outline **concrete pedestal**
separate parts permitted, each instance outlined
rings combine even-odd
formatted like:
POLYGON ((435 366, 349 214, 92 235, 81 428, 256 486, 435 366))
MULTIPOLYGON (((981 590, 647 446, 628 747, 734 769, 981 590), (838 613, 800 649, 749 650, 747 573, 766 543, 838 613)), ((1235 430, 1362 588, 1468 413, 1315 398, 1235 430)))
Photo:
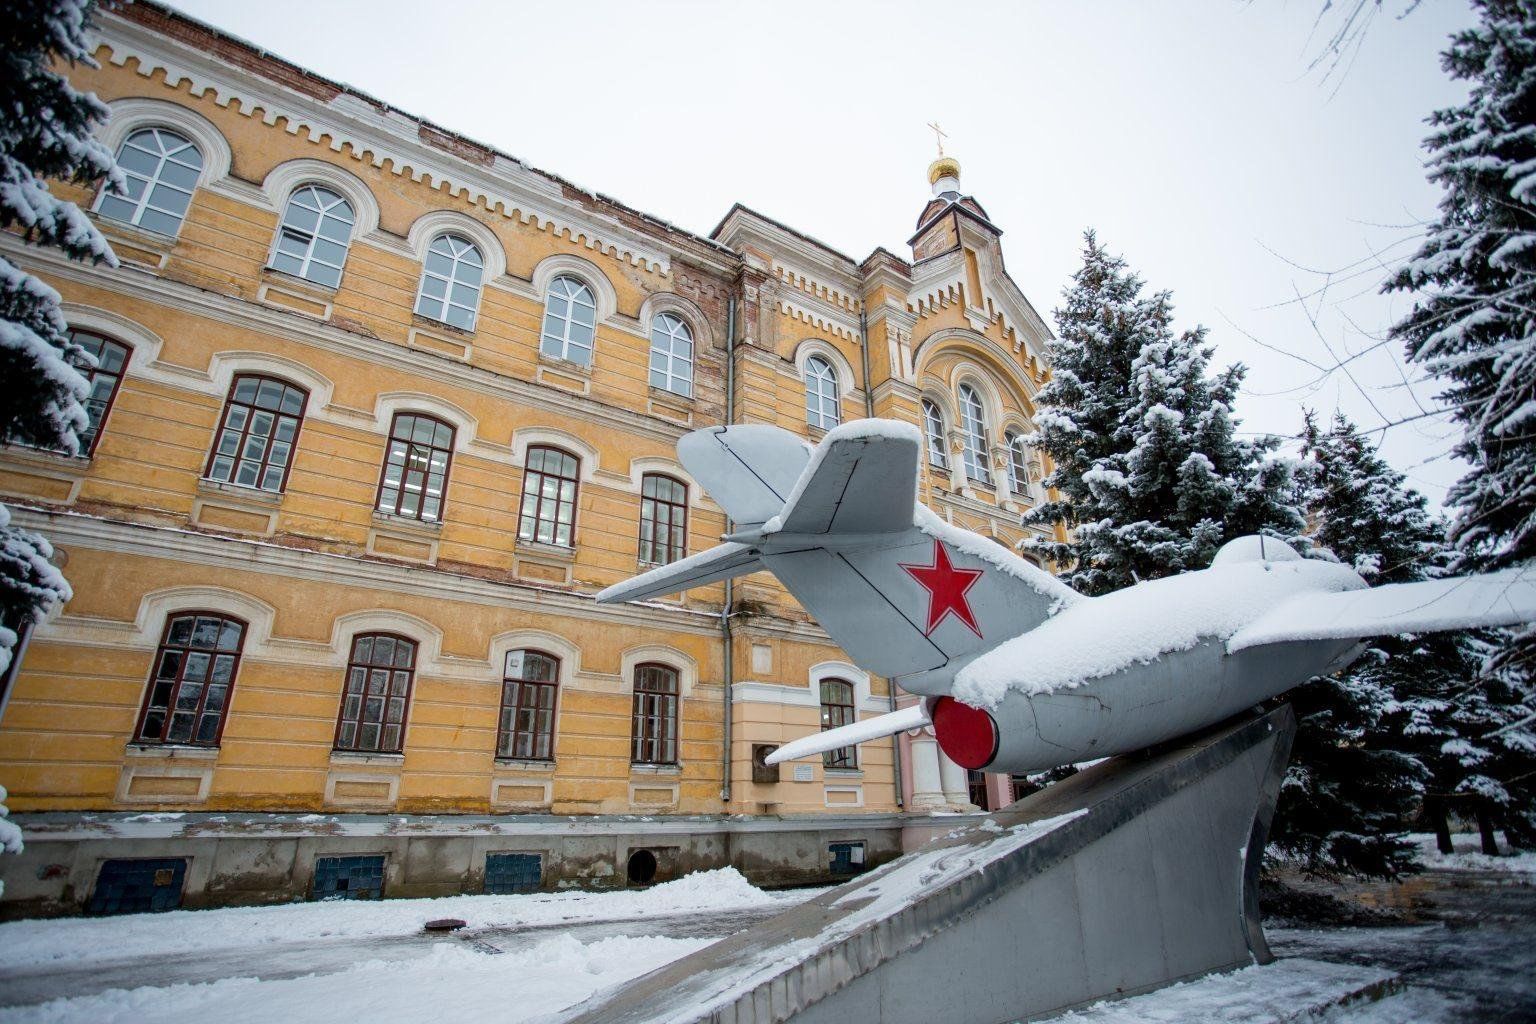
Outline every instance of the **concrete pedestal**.
POLYGON ((658 1022, 881 1022, 885 1024, 992 1024, 1045 1017, 1102 999, 1135 994, 1221 969, 1271 960, 1258 919, 1257 873, 1296 723, 1289 708, 1244 717, 1156 751, 1106 761, 819 897, 569 1011, 562 1019, 590 1024, 658 1022))

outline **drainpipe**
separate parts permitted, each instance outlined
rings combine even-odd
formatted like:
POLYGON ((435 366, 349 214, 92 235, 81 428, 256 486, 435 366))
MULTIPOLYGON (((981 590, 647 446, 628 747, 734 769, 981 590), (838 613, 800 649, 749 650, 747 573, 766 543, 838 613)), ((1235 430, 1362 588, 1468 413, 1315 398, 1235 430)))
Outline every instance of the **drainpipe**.
MULTIPOLYGON (((870 363, 867 338, 867 312, 861 308, 859 326, 859 337, 866 416, 870 418, 874 417, 874 406, 870 376, 870 363)), ((899 733, 891 736, 893 779, 895 791, 895 803, 898 808, 904 808, 903 789, 903 781, 900 756, 899 733)), ((897 708, 894 682, 887 679, 889 709, 894 712, 897 708)))
MULTIPOLYGON (((720 626, 723 644, 723 738, 721 799, 724 804, 731 801, 732 740, 732 696, 734 677, 731 613, 733 602, 733 579, 727 578, 724 584, 724 602, 720 617, 720 626)), ((736 299, 733 294, 728 300, 727 317, 727 349, 725 417, 726 426, 734 421, 734 366, 736 299)), ((727 517, 727 532, 734 532, 734 523, 727 517)))

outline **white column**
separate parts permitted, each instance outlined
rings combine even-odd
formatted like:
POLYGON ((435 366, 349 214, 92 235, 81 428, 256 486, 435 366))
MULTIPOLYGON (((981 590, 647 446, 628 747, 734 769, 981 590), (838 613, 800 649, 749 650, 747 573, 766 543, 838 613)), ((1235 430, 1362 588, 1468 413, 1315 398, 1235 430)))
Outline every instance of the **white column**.
POLYGON ((940 753, 936 739, 930 733, 920 732, 910 740, 910 756, 912 776, 911 810, 917 811, 943 809, 948 802, 944 793, 940 771, 940 753))
POLYGON ((967 810, 978 810, 970 801, 966 770, 954 762, 939 749, 938 753, 939 771, 942 786, 944 803, 954 809, 967 810))

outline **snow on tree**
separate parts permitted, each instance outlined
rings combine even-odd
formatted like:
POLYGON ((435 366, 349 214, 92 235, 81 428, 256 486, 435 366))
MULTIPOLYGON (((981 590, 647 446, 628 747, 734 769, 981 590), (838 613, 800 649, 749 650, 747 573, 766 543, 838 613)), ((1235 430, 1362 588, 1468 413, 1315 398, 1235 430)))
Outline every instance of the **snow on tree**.
MULTIPOLYGON (((52 194, 47 179, 90 183, 105 177, 118 187, 124 182, 109 151, 91 136, 93 128, 107 119, 108 109, 93 95, 77 92, 54 67, 60 62, 95 66, 84 38, 94 7, 92 0, 9 0, 0 10, 0 228, 18 233, 30 244, 60 248, 69 258, 118 265, 109 244, 79 207, 52 194)), ((56 290, 0 256, 0 423, 0 440, 78 453, 81 434, 89 422, 83 403, 88 395, 88 381, 81 371, 94 365, 90 356, 70 341, 56 290)), ((49 561, 53 549, 43 537, 11 525, 10 511, 0 504, 0 673, 10 665, 19 630, 72 596, 66 580, 49 561)), ((6 817, 0 788, 0 849, 13 853, 21 849, 21 832, 6 817)))
MULTIPOLYGON (((1446 384, 1444 396, 1463 431, 1455 452, 1472 467, 1450 491, 1446 502, 1456 510, 1449 531, 1457 551, 1455 571, 1487 571, 1536 562, 1536 8, 1519 0, 1474 0, 1480 24, 1454 35, 1441 63, 1448 74, 1471 85, 1467 101, 1431 115, 1429 178, 1444 188, 1438 216, 1417 253, 1384 287, 1415 293, 1415 307, 1393 328, 1413 361, 1446 384)), ((1504 709, 1504 721, 1482 737, 1466 735, 1469 759, 1478 759, 1484 771, 1463 781, 1462 787, 1501 807, 1504 826, 1535 840, 1531 818, 1536 798, 1536 626, 1504 633, 1491 647, 1481 681, 1482 696, 1504 709)))
MULTIPOLYGON (((1317 678, 1285 696, 1301 722, 1271 831, 1271 842, 1315 873, 1349 872, 1390 878, 1416 865, 1405 831, 1422 807, 1431 821, 1444 823, 1445 798, 1467 775, 1457 758, 1446 752, 1457 745, 1462 728, 1476 728, 1462 695, 1476 678, 1479 660, 1467 633, 1433 633, 1376 638, 1353 666, 1334 676, 1317 678)), ((1379 456, 1354 425, 1338 414, 1326 431, 1309 411, 1302 434, 1304 461, 1299 474, 1301 499, 1313 528, 1311 542, 1354 568, 1372 585, 1414 582, 1441 575, 1450 556, 1441 522, 1427 511, 1427 501, 1379 456)))
POLYGON ((1231 406, 1245 370, 1237 365, 1211 379, 1207 375, 1211 353, 1203 327, 1175 334, 1170 293, 1142 296, 1143 283, 1120 258, 1107 253, 1091 231, 1085 235, 1084 261, 1055 314, 1059 330, 1049 346, 1053 378, 1040 392, 1033 444, 1052 458, 1055 467, 1045 483, 1059 494, 1027 515, 1026 524, 1066 526, 1072 538, 1066 542, 1031 540, 1029 548, 1066 567, 1065 579, 1084 593, 1101 594, 1144 580, 1207 566, 1220 544, 1238 535, 1264 531, 1290 537, 1302 529, 1301 517, 1288 502, 1290 467, 1270 457, 1275 443, 1238 440, 1231 406))

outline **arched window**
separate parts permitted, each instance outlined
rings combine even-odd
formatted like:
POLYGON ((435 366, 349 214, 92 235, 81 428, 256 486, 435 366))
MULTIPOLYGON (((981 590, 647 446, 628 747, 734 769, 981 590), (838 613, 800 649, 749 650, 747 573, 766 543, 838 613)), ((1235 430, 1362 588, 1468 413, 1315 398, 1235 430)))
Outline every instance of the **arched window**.
POLYGON ((946 433, 942 414, 935 402, 924 398, 922 405, 928 460, 933 467, 948 470, 948 458, 946 442, 946 433))
POLYGON ((137 742, 217 746, 239 662, 246 624, 238 619, 215 612, 185 612, 169 616, 156 656, 135 736, 137 742))
POLYGON ((484 268, 483 256, 478 248, 468 240, 456 234, 443 234, 436 237, 428 250, 415 309, 416 313, 468 331, 474 329, 484 268))
POLYGON ((527 450, 520 512, 518 540, 572 547, 574 516, 578 483, 579 459, 558 448, 531 445, 527 450))
POLYGON ((970 384, 963 384, 958 388, 964 442, 963 463, 967 478, 973 481, 987 485, 993 482, 988 464, 989 442, 984 407, 975 389, 970 384))
POLYGON ((806 397, 807 421, 810 425, 829 430, 840 424, 839 387, 836 371, 828 361, 819 356, 811 356, 806 362, 804 374, 806 397))
POLYGON ((645 474, 642 479, 642 494, 639 543, 639 558, 641 562, 656 564, 670 563, 686 556, 687 486, 670 477, 659 474, 645 474))
POLYGON ((635 667, 632 739, 632 762, 639 764, 659 764, 668 765, 677 764, 678 672, 666 665, 647 663, 635 667))
POLYGON ((1011 493, 1021 496, 1029 496, 1029 474, 1025 442, 1016 431, 1008 431, 1005 435, 1005 440, 1008 450, 1008 477, 1011 493))
POLYGON ((496 752, 496 757, 537 760, 552 760, 554 724, 558 679, 558 659, 538 651, 516 650, 508 653, 505 658, 501 705, 496 752))
POLYGON ((685 396, 691 396, 693 376, 693 339, 690 329, 681 319, 671 313, 661 313, 653 318, 651 330, 651 349, 649 382, 651 386, 664 389, 685 396))
POLYGON ((361 634, 354 638, 350 654, 335 741, 336 750, 398 754, 402 750, 404 725, 413 683, 417 644, 409 639, 391 634, 361 634))
POLYGON ((547 295, 540 347, 543 354, 585 365, 591 363, 596 315, 596 303, 591 289, 575 277, 561 275, 552 282, 547 295))
POLYGON ((239 375, 234 378, 205 474, 207 479, 275 492, 283 491, 307 400, 307 392, 283 381, 259 375, 239 375))
POLYGON ((427 522, 440 522, 454 439, 454 427, 433 417, 417 414, 397 413, 393 421, 375 507, 381 512, 414 518, 427 522))
POLYGON ((96 209, 102 216, 167 236, 178 234, 203 165, 203 155, 189 140, 176 132, 163 128, 146 128, 134 132, 120 145, 116 159, 126 178, 125 190, 120 193, 104 188, 98 199, 96 209))
POLYGON ((71 330, 70 339, 97 359, 96 367, 85 372, 89 385, 89 393, 85 406, 89 419, 89 426, 81 436, 81 454, 88 456, 93 453, 103 425, 119 388, 131 351, 128 346, 95 333, 81 330, 71 330))
POLYGON ((283 216, 272 264, 274 269, 333 288, 339 284, 349 246, 355 213, 347 201, 331 190, 312 183, 299 188, 290 196, 283 216))
MULTIPOLYGON (((857 719, 854 704, 854 688, 851 683, 840 679, 823 679, 820 684, 821 725, 823 731, 854 723, 857 719)), ((848 746, 823 753, 824 768, 857 768, 857 746, 848 746)))

